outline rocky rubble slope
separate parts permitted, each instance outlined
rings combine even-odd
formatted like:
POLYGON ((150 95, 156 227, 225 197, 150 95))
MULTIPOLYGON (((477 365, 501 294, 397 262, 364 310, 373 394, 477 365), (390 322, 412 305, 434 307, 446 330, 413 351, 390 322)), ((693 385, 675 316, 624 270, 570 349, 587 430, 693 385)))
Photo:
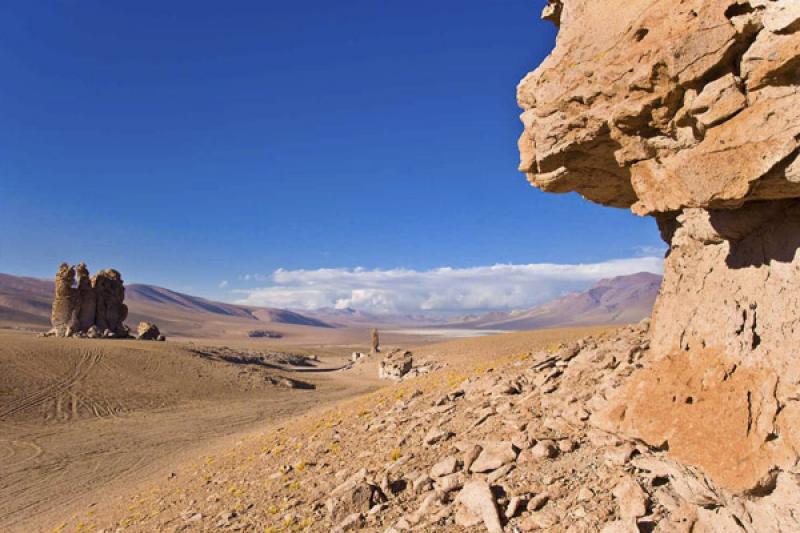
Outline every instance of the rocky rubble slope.
POLYGON ((613 394, 652 365, 646 323, 529 354, 503 358, 465 370, 446 368, 381 390, 376 393, 314 415, 246 443, 224 456, 196 463, 193 472, 168 481, 147 494, 132 499, 127 516, 121 517, 104 531, 227 531, 379 531, 389 533, 407 531, 564 531, 607 532, 790 531, 800 528, 795 510, 800 503, 800 474, 782 471, 747 495, 736 495, 717 485, 700 470, 673 459, 665 442, 659 449, 603 429, 613 394))
POLYGON ((795 0, 550 0, 544 15, 561 27, 553 53, 519 84, 518 97, 525 129, 520 139, 521 168, 533 185, 550 192, 577 192, 592 201, 655 217, 668 248, 663 284, 653 312, 651 345, 655 364, 618 395, 616 415, 607 420, 616 430, 654 446, 669 441, 671 455, 703 469, 719 484, 742 495, 756 491, 780 472, 791 472, 800 459, 800 366, 793 349, 800 341, 800 315, 796 288, 800 285, 800 94, 800 3, 795 0))

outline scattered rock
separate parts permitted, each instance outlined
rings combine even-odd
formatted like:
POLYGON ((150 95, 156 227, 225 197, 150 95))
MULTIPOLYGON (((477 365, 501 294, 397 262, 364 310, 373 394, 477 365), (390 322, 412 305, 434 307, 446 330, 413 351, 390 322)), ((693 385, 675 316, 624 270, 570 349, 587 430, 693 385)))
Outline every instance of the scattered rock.
POLYGON ((433 445, 438 443, 449 439, 454 435, 452 432, 444 430, 440 428, 433 428, 427 433, 423 439, 423 442, 428 445, 433 445))
POLYGON ((502 533, 503 529, 501 525, 499 516, 493 495, 487 483, 479 480, 474 480, 465 484, 463 489, 459 493, 456 499, 471 515, 480 517, 489 533, 502 533))
POLYGON ((543 440, 537 442, 531 450, 531 456, 535 459, 541 460, 544 459, 550 459, 555 457, 559 454, 559 449, 553 440, 543 440))
POLYGON ((331 492, 331 497, 327 500, 326 505, 332 518, 336 522, 345 518, 349 519, 351 514, 366 513, 375 505, 387 501, 386 497, 376 485, 368 482, 366 469, 362 469, 354 474, 331 492))
POLYGON ((162 340, 163 336, 160 332, 158 327, 155 324, 147 322, 140 322, 137 329, 137 333, 136 340, 162 340))
POLYGON ((624 522, 631 523, 635 523, 636 519, 644 516, 647 512, 647 498, 644 492, 638 483, 632 477, 626 477, 613 489, 613 494, 620 508, 620 516, 624 522))
POLYGON ((379 364, 379 379, 386 379, 399 380, 405 375, 411 371, 413 364, 413 354, 409 351, 398 351, 390 352, 379 364))
POLYGON ((517 456, 517 452, 510 441, 492 441, 483 443, 482 450, 476 459, 469 468, 470 472, 490 472, 516 460, 517 456))
POLYGON ((453 456, 449 456, 434 465, 431 470, 430 475, 433 478, 440 478, 456 472, 458 469, 458 460, 453 456))

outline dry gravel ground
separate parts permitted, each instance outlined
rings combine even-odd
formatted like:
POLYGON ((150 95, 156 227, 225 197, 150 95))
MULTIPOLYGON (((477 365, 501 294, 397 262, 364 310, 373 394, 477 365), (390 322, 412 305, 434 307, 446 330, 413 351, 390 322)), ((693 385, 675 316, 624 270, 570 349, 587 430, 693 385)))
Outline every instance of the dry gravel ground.
POLYGON ((275 344, 241 343, 234 350, 191 343, 36 338, 30 334, 0 331, 0 532, 48 531, 72 515, 106 505, 114 508, 118 498, 144 482, 165 479, 180 463, 213 450, 228 449, 232 441, 256 428, 266 428, 280 420, 374 389, 381 385, 373 375, 324 371, 344 364, 350 351, 333 347, 315 350, 292 347, 285 350, 297 354, 313 352, 321 358, 314 366, 291 366, 297 359, 274 357, 275 344), (283 377, 314 385, 315 389, 291 389, 283 377))
POLYGON ((414 368, 434 370, 397 383, 376 382, 378 355, 347 366, 344 351, 286 347, 285 353, 242 346, 38 339, 16 335, 1 335, 4 373, 0 381, 0 508, 3 531, 158 532, 196 531, 323 532, 366 531, 387 533, 457 531, 522 533, 532 531, 627 533, 776 532, 800 530, 800 472, 777 472, 754 490, 736 495, 719 487, 699 469, 679 463, 666 446, 656 449, 630 439, 605 425, 619 406, 611 400, 636 375, 651 366, 647 321, 634 327, 547 330, 451 341, 414 347, 414 368), (311 352, 321 356, 321 364, 306 357, 311 352), (293 389, 292 383, 316 388, 293 389))
MULTIPOLYGON (((376 413, 382 413, 396 400, 422 389, 433 395, 472 374, 480 374, 496 364, 603 329, 587 328, 572 330, 551 330, 453 341, 414 348, 416 361, 436 360, 445 364, 441 370, 401 384, 376 383, 377 357, 346 371, 314 374, 315 391, 268 389, 270 397, 254 400, 264 390, 247 393, 225 392, 223 384, 216 398, 185 399, 179 408, 124 414, 105 433, 100 431, 101 420, 89 420, 92 426, 56 429, 49 442, 36 441, 51 456, 63 455, 65 446, 72 450, 72 459, 58 462, 62 473, 49 470, 54 460, 33 459, 28 467, 17 466, 12 480, 6 473, 15 469, 3 466, 3 524, 12 531, 52 530, 69 531, 117 531, 169 531, 176 530, 209 531, 230 527, 235 530, 254 531, 329 530, 333 526, 309 500, 341 482, 344 470, 357 471, 367 455, 370 463, 390 460, 395 454, 406 455, 417 446, 412 441, 404 444, 374 440, 380 432, 362 431, 376 413)), ((160 377, 175 371, 175 383, 195 374, 190 365, 209 362, 185 356, 185 347, 164 347, 155 343, 140 347, 145 353, 135 366, 146 370, 146 359, 161 357, 160 377), (166 356, 176 360, 166 366, 166 356)), ((298 373, 291 377, 312 381, 310 373, 298 373)), ((34 347, 50 339, 28 339, 34 347)), ((393 440, 395 434, 386 432, 386 438, 393 440)))
MULTIPOLYGON (((516 533, 533 531, 625 533, 773 532, 800 531, 800 471, 779 471, 750 492, 733 494, 721 488, 698 469, 680 463, 669 453, 667 443, 655 449, 602 426, 619 404, 609 400, 637 374, 651 365, 647 322, 639 325, 607 330, 553 330, 449 342, 415 349, 416 368, 438 368, 431 372, 295 416, 231 438, 171 462, 172 469, 112 500, 103 499, 94 507, 75 507, 56 530, 105 532, 254 531, 269 533, 301 531, 440 532, 458 531, 516 533)), ((375 374, 378 358, 373 356, 340 373, 365 383, 375 374)))

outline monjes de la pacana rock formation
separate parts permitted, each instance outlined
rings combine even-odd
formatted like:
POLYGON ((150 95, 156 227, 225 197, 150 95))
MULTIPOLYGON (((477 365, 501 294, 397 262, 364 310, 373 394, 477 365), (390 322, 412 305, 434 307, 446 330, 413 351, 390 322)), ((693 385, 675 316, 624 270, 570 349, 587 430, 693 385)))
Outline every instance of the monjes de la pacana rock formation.
POLYGON ((739 494, 767 490, 781 472, 797 473, 800 441, 800 295, 800 9, 798 0, 550 0, 544 15, 560 27, 556 47, 549 57, 517 86, 524 130, 519 142, 522 170, 534 186, 552 193, 576 192, 591 201, 654 217, 668 246, 664 280, 653 314, 648 362, 619 393, 602 423, 655 447, 667 448, 676 458, 703 469, 717 484, 739 494))
POLYGON ((90 278, 86 265, 82 262, 75 268, 63 262, 55 278, 55 295, 52 307, 51 320, 52 328, 48 335, 63 337, 75 336, 106 337, 129 337, 129 332, 124 322, 128 314, 128 309, 124 302, 125 291, 122 277, 118 271, 111 269, 102 270, 90 278))

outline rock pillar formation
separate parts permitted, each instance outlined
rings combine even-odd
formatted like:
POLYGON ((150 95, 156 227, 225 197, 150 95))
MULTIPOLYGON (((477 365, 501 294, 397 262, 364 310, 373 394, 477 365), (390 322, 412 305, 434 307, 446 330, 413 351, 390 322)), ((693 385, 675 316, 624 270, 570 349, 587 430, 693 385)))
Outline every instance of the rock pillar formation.
POLYGON ((55 278, 55 282, 54 301, 52 306, 51 315, 52 333, 58 336, 68 336, 77 330, 79 321, 77 309, 78 301, 77 289, 74 287, 75 283, 75 269, 63 262, 60 266, 55 278))
POLYGON ((85 263, 80 263, 75 269, 77 277, 78 318, 78 331, 86 331, 95 324, 97 298, 90 279, 89 272, 85 263))
POLYGON ((517 86, 524 130, 519 142, 521 168, 532 185, 550 193, 577 192, 591 201, 654 217, 668 246, 664 280, 653 314, 649 366, 632 376, 624 398, 618 398, 615 422, 624 431, 652 445, 667 447, 677 458, 701 468, 718 483, 735 492, 756 491, 782 470, 793 471, 800 448, 800 360, 795 353, 800 343, 800 99, 800 2, 793 0, 551 0, 543 15, 560 27, 556 46, 550 56, 517 86))
POLYGON ((67 337, 75 335, 82 336, 129 337, 129 332, 124 323, 128 313, 127 307, 123 302, 125 293, 123 281, 119 272, 112 269, 101 271, 91 279, 86 264, 80 263, 76 268, 64 263, 60 267, 55 279, 55 292, 51 315, 52 330, 48 334, 61 337, 67 337))
POLYGON ((124 284, 120 273, 112 269, 107 269, 97 273, 93 279, 92 283, 97 300, 95 324, 101 331, 110 331, 116 336, 127 336, 128 332, 123 323, 128 314, 128 307, 123 303, 125 295, 124 284))
POLYGON ((371 334, 371 353, 375 354, 380 352, 380 346, 379 333, 377 328, 373 328, 371 334))

